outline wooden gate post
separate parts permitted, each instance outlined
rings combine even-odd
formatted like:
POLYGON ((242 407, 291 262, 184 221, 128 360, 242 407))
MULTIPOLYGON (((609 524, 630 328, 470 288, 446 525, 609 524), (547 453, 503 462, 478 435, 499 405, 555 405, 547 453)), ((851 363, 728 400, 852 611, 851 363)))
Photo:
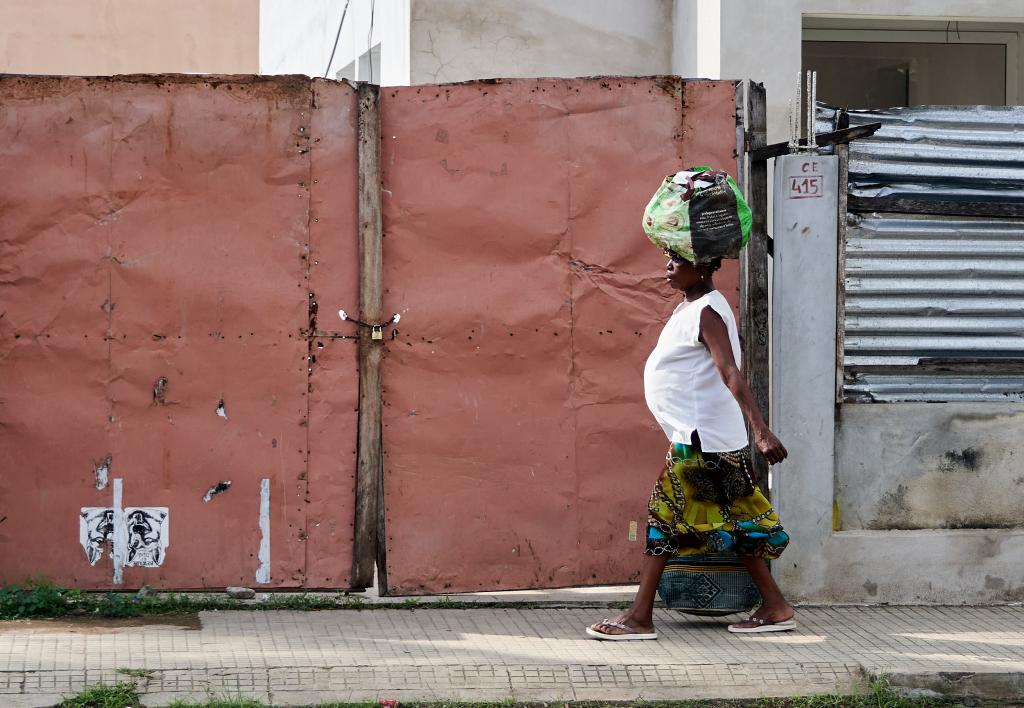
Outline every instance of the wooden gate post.
MULTIPOLYGON (((370 328, 360 327, 358 345, 359 393, 354 541, 351 583, 353 589, 365 589, 373 584, 375 567, 379 554, 382 559, 384 538, 378 526, 383 511, 382 418, 382 394, 381 373, 383 339, 374 340, 370 328)), ((383 321, 382 284, 382 230, 381 211, 379 86, 363 83, 358 85, 358 163, 359 319, 368 323, 379 323, 383 321)))
MULTIPOLYGON (((767 210, 767 159, 750 159, 745 176, 745 194, 753 216, 752 233, 748 244, 741 255, 740 283, 741 295, 740 309, 743 368, 747 382, 763 417, 769 424, 770 358, 767 210)), ((738 158, 743 165, 748 154, 767 145, 766 108, 766 96, 763 84, 747 81, 745 100, 742 83, 737 86, 737 113, 743 112, 745 130, 738 158)), ((753 456, 754 469, 762 491, 768 495, 768 467, 764 458, 755 451, 753 456)))

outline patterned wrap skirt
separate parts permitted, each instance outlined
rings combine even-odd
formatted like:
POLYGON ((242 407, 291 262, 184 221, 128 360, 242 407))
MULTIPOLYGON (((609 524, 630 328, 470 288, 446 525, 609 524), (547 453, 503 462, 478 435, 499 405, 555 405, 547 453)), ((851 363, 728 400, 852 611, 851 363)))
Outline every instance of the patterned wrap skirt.
POLYGON ((702 553, 730 551, 744 555, 753 555, 769 560, 778 558, 789 543, 789 538, 771 504, 753 483, 749 449, 720 453, 702 452, 698 439, 694 445, 675 443, 669 449, 666 464, 650 498, 646 550, 647 555, 690 555, 702 553))

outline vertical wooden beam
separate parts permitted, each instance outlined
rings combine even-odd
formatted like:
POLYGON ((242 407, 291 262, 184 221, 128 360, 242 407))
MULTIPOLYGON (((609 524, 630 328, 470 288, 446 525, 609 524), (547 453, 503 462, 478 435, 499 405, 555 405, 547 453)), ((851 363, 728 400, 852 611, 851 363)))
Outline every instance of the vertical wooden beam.
MULTIPOLYGON (((740 307, 744 373, 762 415, 769 424, 770 368, 770 351, 767 213, 768 205, 767 160, 751 161, 745 171, 746 190, 745 195, 752 212, 753 222, 751 237, 747 247, 742 253, 740 274, 741 296, 740 307)), ((746 127, 744 144, 739 159, 743 162, 749 152, 767 145, 765 88, 761 83, 746 82, 747 88, 743 114, 746 127)), ((763 457, 754 450, 753 459, 755 471, 763 492, 768 494, 768 466, 763 457)))
MULTIPOLYGON (((383 537, 379 532, 383 477, 382 454, 382 395, 381 372, 383 340, 373 340, 371 330, 360 328, 358 345, 359 393, 356 485, 354 537, 351 583, 353 588, 364 589, 373 585, 375 567, 379 556, 383 558, 383 537)), ((358 90, 358 164, 359 320, 370 323, 380 323, 383 318, 382 287, 382 224, 381 220, 379 86, 359 83, 358 90)))

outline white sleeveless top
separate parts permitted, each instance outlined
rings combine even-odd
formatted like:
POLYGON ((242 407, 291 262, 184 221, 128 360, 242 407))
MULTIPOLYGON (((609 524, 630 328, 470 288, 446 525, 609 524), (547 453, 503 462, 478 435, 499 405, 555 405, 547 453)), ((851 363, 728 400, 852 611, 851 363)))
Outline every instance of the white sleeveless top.
POLYGON ((684 302, 677 307, 662 331, 657 344, 647 361, 644 373, 645 398, 650 411, 673 443, 691 444, 691 434, 696 430, 699 434, 702 450, 710 452, 729 452, 745 448, 748 440, 744 417, 736 400, 724 383, 706 346, 699 340, 701 311, 710 306, 725 322, 737 367, 741 364, 741 353, 736 322, 731 308, 722 294, 715 290, 692 302, 684 302))

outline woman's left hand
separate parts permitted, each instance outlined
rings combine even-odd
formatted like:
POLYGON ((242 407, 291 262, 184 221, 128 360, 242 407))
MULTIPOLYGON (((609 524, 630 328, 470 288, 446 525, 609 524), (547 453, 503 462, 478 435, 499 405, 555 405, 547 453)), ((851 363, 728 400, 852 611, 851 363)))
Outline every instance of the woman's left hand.
POLYGON ((770 464, 777 464, 787 458, 788 452, 779 439, 770 430, 766 429, 755 436, 755 443, 758 449, 770 464))

